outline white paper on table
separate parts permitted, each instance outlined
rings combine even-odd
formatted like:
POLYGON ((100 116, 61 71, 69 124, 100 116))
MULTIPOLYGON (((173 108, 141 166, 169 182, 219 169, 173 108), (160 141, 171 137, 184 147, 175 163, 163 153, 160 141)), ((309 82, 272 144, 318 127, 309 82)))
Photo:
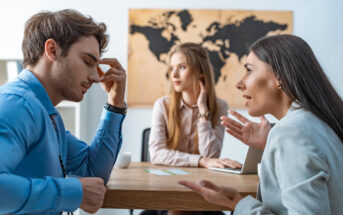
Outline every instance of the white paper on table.
POLYGON ((186 171, 181 169, 172 168, 170 169, 146 169, 145 171, 152 174, 157 175, 186 175, 190 174, 190 173, 186 171))

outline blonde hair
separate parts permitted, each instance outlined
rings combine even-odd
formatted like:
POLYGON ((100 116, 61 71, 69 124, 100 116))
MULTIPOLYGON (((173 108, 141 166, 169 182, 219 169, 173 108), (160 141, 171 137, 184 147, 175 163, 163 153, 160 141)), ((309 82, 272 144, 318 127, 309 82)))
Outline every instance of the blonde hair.
MULTIPOLYGON (((184 43, 179 45, 170 53, 169 58, 169 62, 174 53, 182 53, 186 57, 187 63, 189 67, 191 72, 196 76, 196 80, 203 78, 204 80, 204 85, 208 95, 207 99, 207 103, 208 109, 212 116, 211 121, 213 127, 218 119, 217 102, 214 85, 215 85, 214 78, 214 74, 211 62, 210 61, 208 53, 201 45, 193 43, 184 43)), ((167 144, 168 148, 176 150, 178 146, 180 135, 180 124, 181 118, 179 109, 182 96, 180 92, 176 92, 172 86, 171 89, 171 94, 169 99, 168 122, 168 139, 167 144)), ((194 141, 196 145, 196 153, 198 153, 198 135, 196 134, 194 141)), ((168 74, 170 74, 170 67, 168 67, 168 74)))

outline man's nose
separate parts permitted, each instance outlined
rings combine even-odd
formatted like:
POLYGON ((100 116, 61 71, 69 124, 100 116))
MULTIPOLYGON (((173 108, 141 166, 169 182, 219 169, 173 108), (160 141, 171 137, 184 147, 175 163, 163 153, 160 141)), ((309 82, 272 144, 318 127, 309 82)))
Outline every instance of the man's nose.
POLYGON ((94 72, 92 69, 92 72, 90 74, 88 78, 90 82, 91 81, 93 83, 99 83, 100 81, 100 77, 97 70, 98 69, 94 69, 94 72))

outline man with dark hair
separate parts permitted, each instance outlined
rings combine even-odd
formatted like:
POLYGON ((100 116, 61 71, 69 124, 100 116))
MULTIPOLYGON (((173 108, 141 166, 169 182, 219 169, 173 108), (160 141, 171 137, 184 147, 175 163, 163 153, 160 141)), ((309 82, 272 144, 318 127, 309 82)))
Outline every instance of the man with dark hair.
POLYGON ((0 214, 58 214, 64 211, 70 212, 80 207, 87 212, 95 213, 102 205, 106 189, 104 185, 108 180, 122 142, 121 130, 126 111, 124 97, 126 74, 124 70, 116 59, 100 59, 101 55, 108 42, 105 23, 96 24, 92 18, 85 16, 74 10, 65 10, 56 12, 42 12, 31 17, 26 23, 22 48, 24 56, 24 69, 18 76, 17 80, 0 87, 0 214), (108 95, 108 99, 103 111, 98 129, 93 141, 89 146, 75 137, 65 129, 62 119, 55 106, 64 100, 79 102, 93 83, 100 83, 108 95), (106 64, 110 66, 109 70, 104 72, 99 68, 98 64, 106 64), (80 178, 72 177, 68 179, 67 175, 76 175, 80 178))

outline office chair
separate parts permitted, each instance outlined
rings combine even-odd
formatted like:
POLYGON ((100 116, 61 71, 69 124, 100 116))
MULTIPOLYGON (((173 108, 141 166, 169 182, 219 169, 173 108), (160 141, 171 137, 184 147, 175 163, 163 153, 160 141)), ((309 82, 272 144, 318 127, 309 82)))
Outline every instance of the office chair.
POLYGON ((149 141, 150 131, 151 129, 149 128, 147 128, 143 130, 142 137, 142 141, 141 158, 141 162, 150 162, 149 145, 149 141))

